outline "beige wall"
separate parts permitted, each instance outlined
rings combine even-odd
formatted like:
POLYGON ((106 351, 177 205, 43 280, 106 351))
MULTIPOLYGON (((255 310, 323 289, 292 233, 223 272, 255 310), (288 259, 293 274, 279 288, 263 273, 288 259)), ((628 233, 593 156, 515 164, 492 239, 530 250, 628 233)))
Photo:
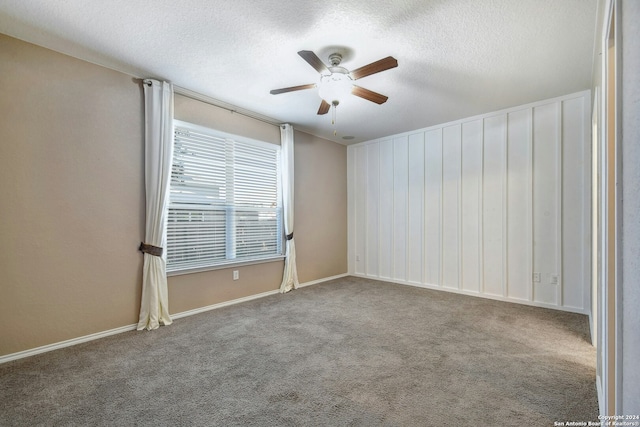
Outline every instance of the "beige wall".
MULTIPOLYGON (((143 137, 143 104, 140 84, 132 77, 0 35, 0 254, 0 356, 137 323, 140 302, 141 256, 136 249, 144 234, 143 137)), ((296 240, 298 244, 298 269, 301 283, 346 273, 346 149, 338 144, 296 132, 296 240)), ((232 282, 230 269, 169 277, 170 312, 176 313, 279 288, 284 261, 240 267, 240 280, 232 282)), ((181 96, 176 96, 176 118, 279 144, 279 128, 181 96)))
POLYGON ((143 233, 143 108, 141 87, 128 76, 0 35, 0 206, 0 355, 11 353, 114 328, 133 323, 137 317, 140 301, 141 257, 137 249, 143 233))
POLYGON ((346 147, 308 134, 295 131, 295 236, 298 265, 298 274, 301 282, 306 282, 326 277, 347 273, 347 178, 346 147))

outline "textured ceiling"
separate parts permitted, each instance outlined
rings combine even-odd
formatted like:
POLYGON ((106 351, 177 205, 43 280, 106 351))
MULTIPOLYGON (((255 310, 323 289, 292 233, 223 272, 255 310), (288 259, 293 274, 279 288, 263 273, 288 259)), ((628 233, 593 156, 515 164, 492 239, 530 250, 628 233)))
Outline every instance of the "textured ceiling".
POLYGON ((353 143, 417 129, 491 111, 579 91, 590 88, 594 43, 597 0, 351 0, 347 1, 253 0, 3 0, 0 4, 0 32, 36 44, 140 77, 155 77, 249 111, 294 125, 298 129, 341 143, 353 143), (331 114, 316 116, 320 101, 316 89, 270 96, 271 89, 318 82, 319 74, 296 54, 301 50, 312 50, 326 62, 335 45, 346 49, 342 65, 351 70, 390 55, 398 59, 399 67, 358 80, 359 85, 390 97, 382 106, 353 96, 339 104, 335 129, 331 122, 331 114), (342 139, 349 134, 353 140, 342 139))

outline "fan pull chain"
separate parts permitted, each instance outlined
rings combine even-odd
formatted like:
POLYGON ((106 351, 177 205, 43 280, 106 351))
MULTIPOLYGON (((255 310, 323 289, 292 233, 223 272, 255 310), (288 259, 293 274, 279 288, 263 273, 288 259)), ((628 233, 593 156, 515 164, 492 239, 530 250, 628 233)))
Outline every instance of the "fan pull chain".
POLYGON ((334 130, 333 135, 336 136, 337 136, 337 131, 335 127, 336 119, 336 111, 338 103, 337 101, 333 101, 332 106, 333 106, 332 117, 332 125, 334 126, 334 130))

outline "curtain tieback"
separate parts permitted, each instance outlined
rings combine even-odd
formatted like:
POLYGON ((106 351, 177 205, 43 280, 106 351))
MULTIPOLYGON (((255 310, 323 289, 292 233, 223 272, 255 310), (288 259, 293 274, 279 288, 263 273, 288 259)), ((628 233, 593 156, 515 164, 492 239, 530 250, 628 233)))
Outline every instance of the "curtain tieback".
POLYGON ((163 249, 164 248, 155 246, 141 242, 139 249, 141 252, 149 254, 154 256, 161 257, 163 253, 163 249))
POLYGON ((286 240, 288 241, 293 239, 293 232, 287 235, 286 236, 286 240))

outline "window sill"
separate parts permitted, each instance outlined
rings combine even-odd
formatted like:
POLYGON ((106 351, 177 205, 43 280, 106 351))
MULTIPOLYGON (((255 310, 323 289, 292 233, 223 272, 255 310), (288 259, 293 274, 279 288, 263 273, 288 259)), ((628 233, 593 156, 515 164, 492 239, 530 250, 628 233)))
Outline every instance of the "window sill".
POLYGON ((219 270, 258 264, 282 261, 286 258, 284 255, 280 255, 272 257, 259 259, 241 261, 235 262, 231 262, 214 266, 206 267, 193 268, 180 270, 171 271, 166 273, 167 277, 203 272, 208 271, 219 270))

